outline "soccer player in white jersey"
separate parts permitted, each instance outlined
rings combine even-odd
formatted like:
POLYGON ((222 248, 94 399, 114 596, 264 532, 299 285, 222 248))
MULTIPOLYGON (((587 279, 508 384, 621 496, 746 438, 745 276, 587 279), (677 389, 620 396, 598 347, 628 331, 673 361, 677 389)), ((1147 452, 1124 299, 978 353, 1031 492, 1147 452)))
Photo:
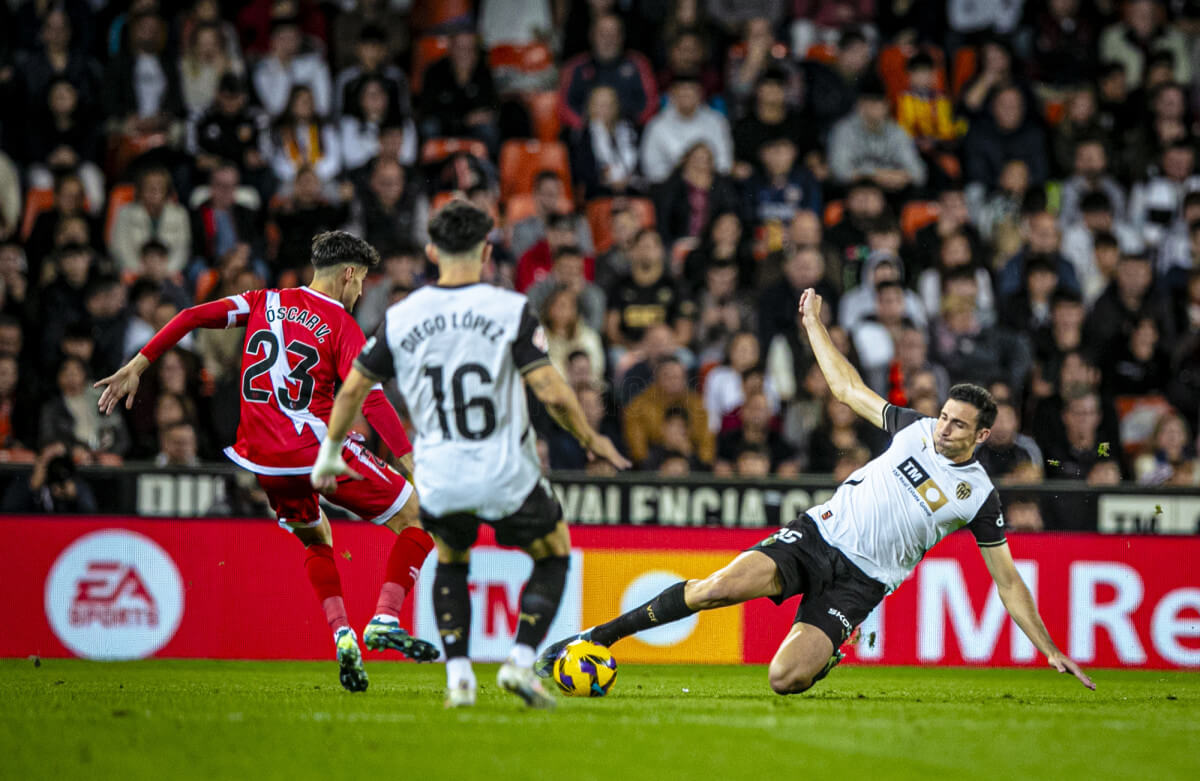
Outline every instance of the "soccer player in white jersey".
POLYGON ((580 637, 606 646, 637 632, 684 618, 697 611, 737 604, 763 596, 778 603, 799 593, 804 595, 794 624, 769 665, 769 684, 779 694, 802 693, 823 677, 843 658, 839 648, 878 603, 910 574, 927 551, 949 533, 965 526, 972 531, 1007 611, 1052 667, 1095 689, 1089 677, 1054 644, 1015 565, 1004 535, 1004 523, 994 486, 974 457, 976 447, 987 439, 996 414, 996 404, 986 389, 970 384, 954 385, 936 420, 888 403, 868 388, 852 365, 835 348, 820 318, 821 297, 808 288, 799 302, 803 326, 832 393, 860 416, 893 435, 889 449, 847 478, 827 503, 816 506, 706 578, 677 583, 643 605, 608 622, 549 646, 538 659, 536 673, 548 677, 553 659, 565 644, 580 637))
POLYGON ((433 536, 439 557, 432 600, 447 659, 447 706, 472 705, 477 687, 468 654, 471 614, 468 574, 470 551, 482 522, 493 526, 498 543, 522 548, 533 560, 532 573, 521 595, 519 624, 513 652, 498 673, 498 684, 534 707, 552 707, 555 701, 531 670, 536 651, 559 607, 569 564, 570 541, 561 509, 542 474, 526 405, 527 385, 557 421, 594 455, 622 470, 630 465, 609 440, 592 429, 575 395, 547 358, 545 336, 525 297, 481 282, 482 266, 490 260, 491 246, 485 240, 493 225, 489 216, 464 201, 453 201, 431 218, 426 252, 439 269, 438 284, 423 287, 389 309, 376 334, 367 343, 336 397, 326 436, 311 475, 313 485, 322 490, 334 488, 338 476, 354 474, 337 448, 371 386, 394 377, 418 432, 414 444, 414 471, 423 528, 433 536))

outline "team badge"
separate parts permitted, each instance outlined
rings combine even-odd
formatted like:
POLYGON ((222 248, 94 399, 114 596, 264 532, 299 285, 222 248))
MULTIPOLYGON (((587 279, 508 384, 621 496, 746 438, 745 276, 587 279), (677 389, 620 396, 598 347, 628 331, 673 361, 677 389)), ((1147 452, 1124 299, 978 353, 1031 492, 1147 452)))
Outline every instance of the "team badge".
POLYGON ((972 490, 970 485, 966 481, 958 483, 956 487, 956 495, 959 500, 966 500, 971 496, 972 490))

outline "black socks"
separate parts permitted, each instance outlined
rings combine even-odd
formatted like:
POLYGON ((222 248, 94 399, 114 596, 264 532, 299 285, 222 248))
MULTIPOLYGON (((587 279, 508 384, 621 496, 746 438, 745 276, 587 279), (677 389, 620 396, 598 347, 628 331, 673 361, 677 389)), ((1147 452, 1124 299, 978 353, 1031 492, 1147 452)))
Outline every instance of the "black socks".
POLYGON ((595 627, 592 631, 592 641, 601 645, 608 646, 625 637, 650 628, 673 622, 693 614, 695 610, 687 606, 684 598, 685 582, 681 581, 669 587, 648 602, 608 622, 595 627))
POLYGON ((531 575, 521 595, 519 623, 515 639, 516 643, 536 648, 544 639, 559 608, 569 567, 569 556, 544 558, 534 561, 531 575))
POLYGON ((468 656, 471 618, 471 604, 468 583, 469 563, 446 563, 438 562, 433 589, 433 605, 446 659, 468 656))

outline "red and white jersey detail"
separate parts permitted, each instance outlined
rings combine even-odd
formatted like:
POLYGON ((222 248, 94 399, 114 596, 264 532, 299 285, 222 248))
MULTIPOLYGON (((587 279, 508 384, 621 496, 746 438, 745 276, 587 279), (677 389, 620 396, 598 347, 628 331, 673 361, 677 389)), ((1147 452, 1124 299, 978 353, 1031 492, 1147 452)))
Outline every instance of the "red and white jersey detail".
POLYGON ((321 441, 325 437, 337 382, 343 380, 366 340, 361 329, 339 301, 304 286, 296 289, 250 291, 228 298, 230 325, 246 325, 241 378, 241 415, 236 443, 225 451, 230 459, 252 472, 271 475, 308 474, 321 441))

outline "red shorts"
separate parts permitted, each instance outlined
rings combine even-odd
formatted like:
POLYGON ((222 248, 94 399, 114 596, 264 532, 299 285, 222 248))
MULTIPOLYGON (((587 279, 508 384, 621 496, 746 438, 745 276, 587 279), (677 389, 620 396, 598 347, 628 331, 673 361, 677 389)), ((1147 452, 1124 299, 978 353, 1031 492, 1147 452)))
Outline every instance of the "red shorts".
MULTIPOLYGON (((413 488, 402 475, 356 441, 347 440, 343 449, 343 460, 364 479, 339 478, 336 492, 326 495, 327 500, 374 524, 383 524, 403 507, 413 493, 413 488)), ((316 527, 320 522, 319 494, 312 486, 309 475, 270 475, 256 474, 257 478, 278 518, 279 525, 286 529, 316 527)))

